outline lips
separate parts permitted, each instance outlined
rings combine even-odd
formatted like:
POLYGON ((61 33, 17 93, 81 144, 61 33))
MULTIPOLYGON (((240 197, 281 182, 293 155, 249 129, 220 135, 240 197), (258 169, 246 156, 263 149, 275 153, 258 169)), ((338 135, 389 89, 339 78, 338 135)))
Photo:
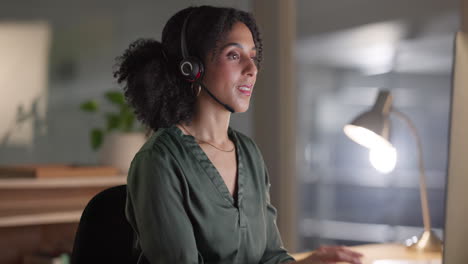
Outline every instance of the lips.
POLYGON ((237 89, 243 94, 249 96, 251 95, 251 93, 253 85, 240 85, 242 86, 238 86, 237 89))

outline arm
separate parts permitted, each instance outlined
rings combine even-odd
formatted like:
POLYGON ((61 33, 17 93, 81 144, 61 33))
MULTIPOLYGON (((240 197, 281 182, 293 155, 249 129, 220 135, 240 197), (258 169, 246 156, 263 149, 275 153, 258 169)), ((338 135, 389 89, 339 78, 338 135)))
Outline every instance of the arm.
POLYGON ((127 216, 138 235, 139 244, 143 253, 150 263, 178 263, 182 264, 189 263, 204 263, 200 256, 199 256, 192 226, 183 205, 183 191, 185 187, 182 175, 174 159, 166 151, 148 150, 137 154, 131 166, 128 179, 128 195, 127 216))
POLYGON ((340 246, 323 246, 318 249, 305 258, 301 260, 290 263, 299 264, 310 264, 333 263, 340 262, 355 264, 361 264, 361 260, 362 254, 358 253, 359 252, 352 251, 344 247, 340 246))

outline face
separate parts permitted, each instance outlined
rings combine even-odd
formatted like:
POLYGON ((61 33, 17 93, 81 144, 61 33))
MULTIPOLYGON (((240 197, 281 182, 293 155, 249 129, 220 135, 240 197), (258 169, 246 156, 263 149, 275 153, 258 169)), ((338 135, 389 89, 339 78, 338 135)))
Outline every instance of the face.
POLYGON ((239 22, 234 24, 231 30, 219 46, 220 48, 214 58, 212 53, 209 54, 205 64, 205 74, 203 81, 208 88, 220 101, 234 108, 235 112, 244 112, 248 109, 257 74, 257 68, 255 62, 256 54, 256 50, 252 35, 249 29, 245 24, 239 22))

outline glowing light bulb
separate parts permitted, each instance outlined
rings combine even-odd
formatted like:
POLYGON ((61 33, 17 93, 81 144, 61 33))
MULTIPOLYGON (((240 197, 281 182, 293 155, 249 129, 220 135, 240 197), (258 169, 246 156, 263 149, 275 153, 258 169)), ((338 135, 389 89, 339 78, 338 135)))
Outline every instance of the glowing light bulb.
POLYGON ((397 159, 397 153, 395 148, 393 147, 385 146, 381 146, 379 147, 370 149, 369 154, 369 159, 371 163, 375 169, 382 173, 387 173, 391 172, 395 168, 397 159))

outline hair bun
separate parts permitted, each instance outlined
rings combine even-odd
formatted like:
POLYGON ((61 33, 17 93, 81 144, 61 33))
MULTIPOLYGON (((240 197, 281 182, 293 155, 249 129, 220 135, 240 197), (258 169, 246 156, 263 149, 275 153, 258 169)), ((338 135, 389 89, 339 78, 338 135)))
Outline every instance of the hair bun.
POLYGON ((125 51, 123 55, 117 58, 117 65, 118 69, 114 71, 114 77, 117 78, 118 83, 125 81, 130 77, 138 72, 144 68, 149 64, 159 61, 160 62, 165 61, 162 44, 160 42, 153 39, 139 39, 130 44, 130 45, 125 51))

